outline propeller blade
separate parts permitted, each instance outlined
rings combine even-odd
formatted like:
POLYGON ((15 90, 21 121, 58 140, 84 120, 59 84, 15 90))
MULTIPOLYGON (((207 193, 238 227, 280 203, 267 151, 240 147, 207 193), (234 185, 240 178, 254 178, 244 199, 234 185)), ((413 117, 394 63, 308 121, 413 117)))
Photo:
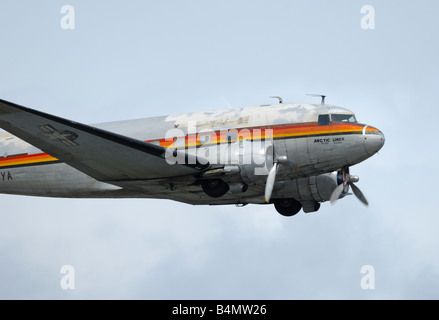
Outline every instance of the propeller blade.
POLYGON ((363 194, 357 186, 356 186, 351 182, 349 182, 350 187, 351 185, 352 190, 355 195, 364 205, 368 206, 369 204, 367 200, 363 194))
POLYGON ((344 186, 345 185, 341 184, 334 189, 330 197, 330 203, 332 204, 336 203, 334 202, 339 199, 341 194, 342 194, 344 187, 344 186))
POLYGON ((277 171, 278 163, 275 162, 267 177, 265 192, 265 200, 268 204, 269 202, 271 197, 275 182, 275 179, 277 171))

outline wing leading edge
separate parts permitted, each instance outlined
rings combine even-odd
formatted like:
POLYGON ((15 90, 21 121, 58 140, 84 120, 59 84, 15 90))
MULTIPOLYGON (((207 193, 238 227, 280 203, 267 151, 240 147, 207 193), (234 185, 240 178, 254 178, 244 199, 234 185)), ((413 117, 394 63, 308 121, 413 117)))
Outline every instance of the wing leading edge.
POLYGON ((83 124, 65 119, 11 103, 0 99, 0 127, 21 139, 31 144, 46 153, 100 181, 136 180, 164 178, 198 173, 211 165, 206 161, 184 153, 185 164, 179 164, 169 165, 165 158, 166 148, 83 124))

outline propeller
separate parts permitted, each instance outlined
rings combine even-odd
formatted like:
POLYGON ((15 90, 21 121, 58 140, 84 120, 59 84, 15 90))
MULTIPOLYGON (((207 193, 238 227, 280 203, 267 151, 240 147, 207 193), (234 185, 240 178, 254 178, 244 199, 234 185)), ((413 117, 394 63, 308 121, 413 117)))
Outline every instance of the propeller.
POLYGON ((287 162, 288 161, 286 156, 280 156, 273 162, 273 166, 269 172, 266 183, 265 192, 265 200, 268 204, 269 203, 273 190, 275 184, 275 180, 278 169, 279 164, 282 164, 287 162))
POLYGON ((354 183, 358 182, 359 181, 359 177, 354 175, 350 175, 349 172, 349 168, 346 168, 342 170, 343 176, 343 180, 333 191, 330 198, 330 203, 333 204, 341 197, 344 191, 348 192, 346 191, 349 186, 351 187, 354 194, 365 206, 368 206, 369 204, 363 193, 361 191, 354 183))
POLYGON ((275 182, 275 179, 278 167, 278 163, 274 161, 273 166, 269 172, 266 183, 265 192, 265 200, 268 204, 269 202, 271 197, 275 182))

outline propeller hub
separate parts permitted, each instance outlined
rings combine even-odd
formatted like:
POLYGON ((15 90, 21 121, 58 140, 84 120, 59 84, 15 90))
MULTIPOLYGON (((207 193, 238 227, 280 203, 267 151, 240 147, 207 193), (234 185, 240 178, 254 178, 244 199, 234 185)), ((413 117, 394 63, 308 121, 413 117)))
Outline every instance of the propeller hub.
POLYGON ((333 191, 331 195, 330 201, 332 205, 336 200, 340 198, 346 194, 348 189, 347 188, 351 187, 354 194, 364 205, 368 206, 368 201, 358 187, 354 183, 359 182, 359 177, 355 175, 350 175, 348 166, 342 170, 338 172, 338 176, 337 179, 338 185, 333 191), (340 183, 341 173, 343 177, 342 183, 340 183))
POLYGON ((359 181, 359 177, 355 175, 350 175, 349 177, 349 181, 353 183, 355 183, 359 181))
POLYGON ((288 162, 287 156, 283 155, 284 156, 280 156, 277 158, 277 162, 281 164, 287 164, 288 162))

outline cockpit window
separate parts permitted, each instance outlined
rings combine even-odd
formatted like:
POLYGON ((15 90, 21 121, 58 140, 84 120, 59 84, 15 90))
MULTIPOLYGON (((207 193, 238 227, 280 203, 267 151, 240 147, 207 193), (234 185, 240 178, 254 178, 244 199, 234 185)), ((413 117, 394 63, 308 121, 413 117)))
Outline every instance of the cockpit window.
POLYGON ((331 117, 333 122, 351 123, 353 123, 357 122, 355 116, 352 114, 332 114, 331 117))
POLYGON ((319 115, 318 120, 318 124, 319 126, 330 125, 330 119, 329 114, 322 114, 324 115, 319 115))

